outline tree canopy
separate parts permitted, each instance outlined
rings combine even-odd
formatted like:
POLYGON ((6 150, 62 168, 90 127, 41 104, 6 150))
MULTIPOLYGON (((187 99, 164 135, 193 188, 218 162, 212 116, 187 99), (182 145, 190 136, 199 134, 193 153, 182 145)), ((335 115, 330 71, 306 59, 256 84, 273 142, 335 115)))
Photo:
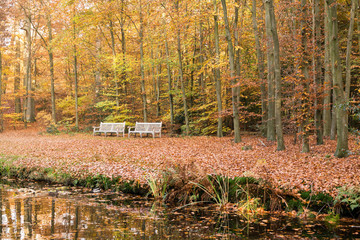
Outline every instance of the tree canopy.
POLYGON ((338 139, 335 155, 340 157, 348 154, 348 131, 359 132, 359 80, 360 26, 358 0, 315 0, 253 1, 239 0, 178 0, 174 1, 154 0, 1 0, 0 5, 0 50, 2 58, 0 109, 0 128, 19 128, 35 122, 42 125, 67 128, 76 130, 95 125, 102 121, 113 122, 162 121, 169 134, 200 135, 214 135, 221 136, 234 134, 234 142, 241 142, 241 131, 257 131, 272 141, 277 141, 279 150, 284 150, 283 134, 294 134, 294 142, 301 138, 302 151, 309 151, 309 136, 316 135, 318 144, 322 144, 322 138, 338 139))

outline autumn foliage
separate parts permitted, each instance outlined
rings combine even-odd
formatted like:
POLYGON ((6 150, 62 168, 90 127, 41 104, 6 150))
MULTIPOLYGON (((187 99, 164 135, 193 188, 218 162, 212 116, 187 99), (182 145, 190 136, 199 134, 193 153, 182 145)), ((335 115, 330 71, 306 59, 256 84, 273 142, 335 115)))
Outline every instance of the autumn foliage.
MULTIPOLYGON (((115 137, 93 137, 86 134, 66 135, 40 135, 33 131, 11 131, 0 135, 0 150, 4 156, 17 156, 12 165, 30 168, 51 168, 63 173, 67 173, 76 178, 84 178, 100 174, 109 177, 120 177, 124 180, 134 180, 144 185, 148 176, 160 177, 163 170, 167 171, 171 168, 191 166, 187 169, 200 178, 212 174, 234 177, 239 176, 247 176, 266 180, 275 188, 296 193, 300 190, 319 192, 327 192, 335 197, 339 186, 352 186, 360 184, 360 173, 359 152, 355 152, 347 158, 339 159, 331 156, 336 145, 335 141, 327 140, 324 145, 313 147, 311 153, 299 153, 299 146, 291 144, 292 139, 285 138, 288 147, 285 151, 277 152, 274 144, 263 140, 256 136, 244 136, 244 143, 234 144, 231 138, 200 137, 172 138, 165 137, 160 139, 144 138, 119 139, 115 137)), ((352 138, 351 148, 359 147, 352 138)))

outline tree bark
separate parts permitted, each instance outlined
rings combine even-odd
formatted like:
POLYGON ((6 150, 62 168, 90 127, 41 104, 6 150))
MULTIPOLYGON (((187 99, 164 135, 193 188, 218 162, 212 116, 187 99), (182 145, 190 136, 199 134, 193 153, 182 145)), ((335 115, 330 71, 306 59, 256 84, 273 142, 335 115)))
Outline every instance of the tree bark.
POLYGON ((270 17, 269 10, 265 9, 265 17, 267 41, 267 57, 268 77, 267 75, 268 81, 268 103, 267 126, 267 140, 270 141, 274 141, 276 140, 276 136, 275 113, 275 75, 274 52, 274 44, 272 36, 270 17))
POLYGON ((301 11, 302 15, 300 23, 301 35, 301 47, 300 51, 302 52, 301 65, 301 73, 303 77, 301 77, 303 84, 303 93, 301 101, 302 117, 301 115, 302 147, 302 152, 307 153, 310 151, 309 143, 310 117, 310 104, 309 93, 310 95, 309 88, 309 68, 308 64, 309 60, 307 42, 307 29, 306 25, 307 15, 307 9, 306 0, 301 0, 301 11))
POLYGON ((141 92, 143 103, 143 116, 144 122, 147 122, 147 101, 145 85, 144 66, 144 59, 143 40, 143 20, 142 5, 142 1, 140 0, 140 10, 139 8, 140 26, 139 36, 140 44, 140 64, 141 84, 141 92))
MULTIPOLYGON (((77 62, 77 49, 75 41, 76 41, 76 28, 75 21, 73 21, 73 31, 74 47, 73 45, 74 51, 73 57, 74 61, 73 65, 74 77, 74 81, 75 99, 75 128, 78 129, 79 127, 79 122, 78 103, 78 72, 77 67, 78 69, 77 62)), ((75 16, 75 11, 74 14, 75 16)))
POLYGON ((101 63, 101 40, 102 39, 98 38, 96 40, 96 69, 95 76, 94 97, 94 101, 95 103, 99 101, 101 84, 101 63))
POLYGON ((324 54, 324 97, 323 118, 323 122, 324 136, 329 137, 330 137, 331 133, 332 119, 331 106, 331 102, 332 90, 331 92, 332 85, 331 74, 330 63, 329 42, 329 31, 328 22, 326 14, 325 13, 324 20, 325 43, 324 54))
POLYGON ((4 128, 3 121, 3 113, 2 96, 2 91, 3 93, 2 84, 3 84, 2 81, 2 53, 0 49, 0 132, 3 132, 4 128))
POLYGON ((234 142, 237 143, 241 142, 240 129, 239 115, 238 94, 237 87, 235 86, 237 83, 236 71, 235 66, 235 61, 234 56, 235 58, 234 50, 231 37, 230 28, 228 19, 227 12, 226 0, 221 0, 223 8, 223 13, 225 25, 226 37, 227 42, 228 46, 229 58, 230 69, 230 73, 232 88, 232 100, 233 110, 234 132, 234 142))
POLYGON ((16 43, 16 47, 15 49, 16 55, 15 72, 14 85, 15 103, 15 113, 20 113, 22 112, 21 105, 21 98, 19 97, 20 83, 21 66, 20 65, 20 41, 17 37, 16 43))
POLYGON ((275 124, 276 128, 277 146, 277 151, 281 151, 285 149, 282 126, 281 113, 281 75, 280 56, 279 43, 277 29, 275 16, 273 2, 272 0, 265 0, 265 9, 267 17, 267 22, 266 20, 267 25, 270 25, 270 33, 273 41, 274 63, 275 75, 274 73, 275 79, 275 124))
POLYGON ((342 77, 341 61, 340 56, 339 48, 338 31, 337 8, 337 4, 335 0, 326 0, 326 4, 327 14, 329 22, 330 36, 330 49, 331 63, 333 82, 335 101, 336 116, 337 138, 337 147, 335 153, 335 157, 343 157, 347 155, 348 147, 348 126, 347 122, 346 99, 342 77))
MULTIPOLYGON (((187 102, 186 92, 185 90, 183 73, 182 56, 181 49, 180 30, 180 25, 178 22, 177 31, 177 47, 179 66, 180 81, 181 87, 182 95, 184 110, 185 119, 186 133, 187 137, 190 133, 189 120, 187 102)), ((175 7, 178 15, 178 19, 180 19, 179 16, 179 1, 177 0, 175 4, 175 7)))
MULTIPOLYGON (((161 113, 160 98, 160 91, 161 73, 161 64, 157 64, 156 69, 156 90, 155 88, 156 94, 156 116, 159 117, 160 117, 161 113)), ((158 51, 158 56, 160 60, 162 54, 158 51)))
POLYGON ((216 90, 217 103, 218 111, 218 117, 217 136, 219 137, 223 137, 223 122, 221 114, 222 114, 222 109, 221 82, 220 67, 219 69, 220 59, 220 48, 219 43, 218 22, 218 16, 217 1, 213 0, 214 8, 214 39, 215 43, 216 61, 216 67, 214 70, 214 74, 216 90))
POLYGON ((174 109, 173 102, 172 85, 172 81, 171 70, 170 66, 169 53, 168 42, 166 32, 165 33, 165 42, 166 60, 167 67, 168 83, 168 90, 170 109, 170 119, 172 126, 174 123, 174 109))
POLYGON ((52 43, 52 28, 50 15, 48 13, 47 18, 47 25, 49 37, 48 49, 49 61, 50 68, 51 88, 51 97, 52 115, 52 119, 54 123, 55 125, 57 121, 56 118, 56 114, 55 95, 55 89, 54 66, 53 54, 52 43))
POLYGON ((258 73, 260 82, 261 98, 261 104, 262 114, 261 119, 262 117, 261 124, 261 131, 263 136, 267 136, 267 118, 266 116, 267 112, 266 99, 267 97, 265 79, 265 74, 264 55, 261 48, 260 41, 260 37, 259 30, 257 25, 256 4, 256 0, 253 0, 252 5, 252 20, 255 39, 256 54, 257 56, 258 73))
POLYGON ((346 59, 346 72, 345 91, 345 100, 348 105, 349 103, 350 96, 351 76, 351 55, 353 39, 354 28, 355 18, 355 12, 358 6, 358 0, 352 0, 350 16, 350 21, 347 39, 346 59))
MULTIPOLYGON (((125 95, 127 95, 127 91, 128 85, 126 69, 127 69, 126 62, 126 42, 124 26, 125 17, 122 14, 120 23, 121 39, 122 50, 123 56, 122 71, 121 78, 122 76, 122 81, 124 85, 124 89, 125 95)), ((124 12, 125 2, 126 1, 122 0, 122 7, 121 11, 124 12)))
POLYGON ((117 73, 117 56, 115 44, 115 40, 113 26, 113 22, 114 21, 110 20, 110 29, 111 41, 111 45, 113 57, 113 69, 115 88, 115 97, 116 107, 117 107, 116 111, 118 111, 120 105, 119 100, 119 85, 117 73))
POLYGON ((32 95, 33 88, 32 90, 31 70, 32 47, 31 30, 31 17, 32 16, 28 15, 26 17, 24 29, 26 33, 27 54, 26 61, 26 72, 25 79, 26 89, 25 116, 25 121, 28 122, 35 122, 34 101, 32 95))
POLYGON ((315 110, 315 127, 316 133, 317 145, 323 144, 323 133, 321 121, 322 119, 322 110, 319 104, 321 101, 321 93, 320 91, 322 82, 321 81, 321 56, 319 53, 321 50, 321 37, 320 14, 320 0, 314 0, 313 7, 313 45, 314 49, 313 54, 314 88, 315 94, 315 100, 314 104, 315 110))

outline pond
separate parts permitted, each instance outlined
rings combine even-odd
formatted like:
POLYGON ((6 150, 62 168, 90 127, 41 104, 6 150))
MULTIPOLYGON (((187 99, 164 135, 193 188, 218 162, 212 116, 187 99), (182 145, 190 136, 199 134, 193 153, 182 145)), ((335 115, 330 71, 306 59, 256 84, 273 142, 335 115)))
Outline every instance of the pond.
POLYGON ((346 238, 351 239, 360 238, 360 221, 348 219, 341 219, 336 225, 321 221, 311 220, 302 220, 283 215, 266 215, 250 221, 238 215, 221 213, 212 206, 190 206, 179 209, 173 209, 147 199, 129 195, 109 193, 100 193, 95 190, 90 190, 42 184, 33 182, 21 182, 11 179, 0 184, 0 202, 1 218, 0 231, 1 239, 245 239, 267 239, 346 238))

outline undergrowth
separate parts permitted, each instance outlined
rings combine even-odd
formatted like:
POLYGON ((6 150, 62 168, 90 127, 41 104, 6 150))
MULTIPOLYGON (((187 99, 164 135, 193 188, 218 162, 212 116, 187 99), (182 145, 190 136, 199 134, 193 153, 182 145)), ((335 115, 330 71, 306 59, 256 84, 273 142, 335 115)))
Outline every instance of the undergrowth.
POLYGON ((195 165, 177 166, 170 167, 157 176, 153 175, 147 177, 147 185, 140 185, 138 181, 130 180, 125 180, 120 177, 109 177, 102 175, 88 175, 80 179, 71 175, 52 168, 28 168, 24 166, 18 166, 13 163, 18 157, 8 157, 0 155, 0 175, 4 177, 9 177, 41 181, 46 181, 50 183, 58 183, 66 185, 76 186, 142 195, 152 195, 154 198, 170 204, 183 205, 210 202, 217 204, 220 210, 226 210, 228 205, 235 206, 236 210, 247 217, 251 215, 256 215, 260 208, 270 211, 280 210, 291 211, 296 211, 299 215, 307 213, 315 214, 326 213, 332 213, 329 215, 349 216, 355 218, 360 217, 360 187, 346 186, 338 188, 338 194, 335 198, 325 193, 317 193, 309 191, 301 191, 296 195, 286 191, 273 188, 269 183, 264 180, 251 177, 230 177, 219 175, 202 175, 197 170, 195 165))

